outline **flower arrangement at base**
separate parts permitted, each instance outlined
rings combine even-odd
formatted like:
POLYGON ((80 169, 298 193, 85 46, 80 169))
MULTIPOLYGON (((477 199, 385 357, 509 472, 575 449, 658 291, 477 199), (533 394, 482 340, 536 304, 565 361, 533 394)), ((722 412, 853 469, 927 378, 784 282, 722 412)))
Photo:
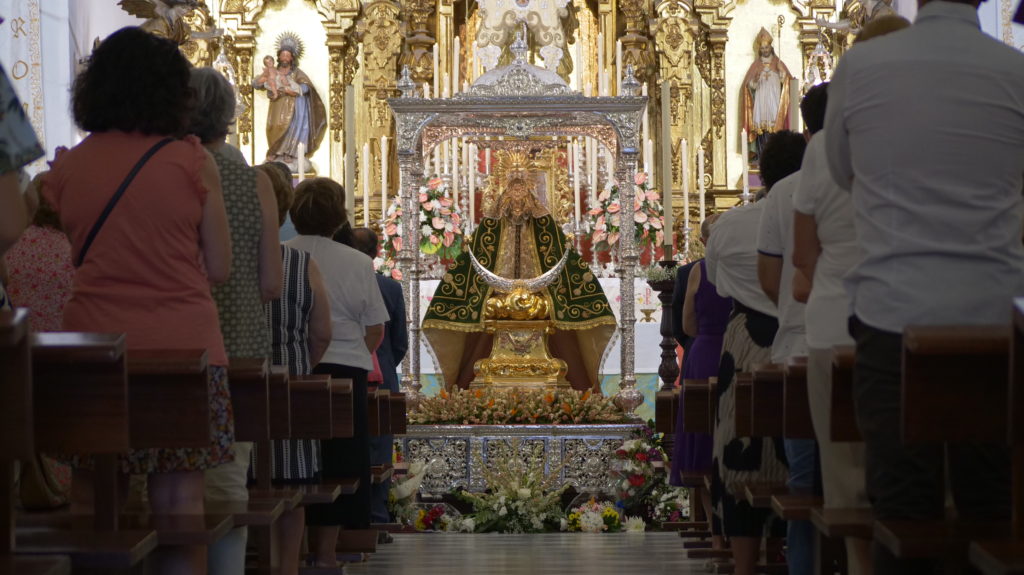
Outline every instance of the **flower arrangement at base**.
POLYGON ((420 460, 411 463, 406 474, 394 480, 388 496, 388 505, 391 512, 399 522, 408 525, 415 525, 419 518, 418 511, 415 506, 420 487, 430 468, 430 464, 420 460))
POLYGON ((442 390, 439 395, 423 399, 416 409, 409 414, 409 422, 413 424, 499 425, 504 424, 572 424, 617 423, 624 421, 624 413, 608 398, 590 391, 580 392, 571 389, 555 391, 529 390, 458 389, 450 392, 442 390))
POLYGON ((558 485, 561 469, 546 473, 543 451, 535 449, 526 454, 526 461, 513 454, 519 451, 514 445, 512 455, 500 457, 492 456, 489 465, 483 466, 483 476, 490 491, 482 493, 459 492, 458 497, 473 505, 473 515, 463 516, 463 523, 471 519, 472 531, 479 532, 522 533, 538 533, 557 529, 563 516, 559 505, 562 494, 569 485, 558 485))
POLYGON ((593 497, 589 501, 571 510, 561 526, 563 531, 592 533, 617 532, 623 529, 622 517, 620 508, 608 502, 597 502, 593 497))
POLYGON ((422 531, 447 531, 452 523, 447 513, 444 505, 439 504, 433 506, 428 509, 419 509, 417 512, 417 517, 414 523, 416 529, 422 531))
MULTIPOLYGON (((420 251, 425 254, 435 256, 443 262, 453 260, 462 250, 462 216, 451 195, 449 187, 443 179, 434 177, 420 187, 418 201, 420 208, 418 218, 420 229, 420 251)), ((383 254, 375 262, 376 270, 395 279, 401 279, 401 272, 395 267, 398 254, 402 246, 402 211, 400 200, 397 196, 386 212, 385 218, 382 224, 383 236, 383 254)))
POLYGON ((649 497, 656 486, 664 481, 664 472, 655 465, 665 462, 667 458, 661 446, 661 434, 656 434, 650 426, 646 425, 638 428, 632 434, 633 438, 625 441, 614 453, 613 466, 613 474, 616 480, 616 495, 621 506, 626 509, 635 509, 644 507, 649 501, 649 497))
MULTIPOLYGON (((661 246, 664 241, 664 212, 658 191, 647 188, 647 173, 637 173, 634 178, 635 187, 633 217, 635 224, 635 241, 638 249, 661 246)), ((597 198, 599 205, 587 212, 591 219, 590 227, 593 231, 591 237, 592 244, 597 252, 611 251, 618 243, 621 233, 620 229, 623 210, 621 203, 619 187, 614 185, 600 193, 597 198)))
POLYGON ((649 497, 651 505, 650 515, 653 522, 660 524, 688 520, 690 503, 688 488, 669 485, 666 477, 654 488, 649 497))

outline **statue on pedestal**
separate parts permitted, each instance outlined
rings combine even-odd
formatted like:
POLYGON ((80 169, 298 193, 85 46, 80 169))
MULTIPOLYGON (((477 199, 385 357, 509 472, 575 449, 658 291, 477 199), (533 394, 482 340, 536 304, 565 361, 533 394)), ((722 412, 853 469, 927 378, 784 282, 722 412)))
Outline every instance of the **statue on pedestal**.
POLYGON ((771 133, 777 132, 788 128, 789 124, 790 81, 793 75, 774 51, 772 34, 762 27, 755 40, 756 57, 746 73, 742 86, 742 98, 744 113, 743 126, 746 130, 748 141, 752 143, 750 149, 754 157, 744 159, 755 164, 760 157, 760 152, 771 133))
POLYGON ((423 331, 433 349, 447 386, 465 387, 502 381, 511 385, 514 371, 522 377, 517 380, 525 384, 556 387, 567 383, 577 390, 599 389, 598 372, 603 355, 617 322, 601 287, 585 261, 566 243, 566 237, 534 194, 530 181, 522 174, 511 174, 491 213, 480 222, 471 243, 471 253, 462 253, 448 268, 431 301, 423 323, 423 331), (494 289, 495 277, 510 282, 506 290, 494 289))
POLYGON ((295 172, 299 170, 298 160, 300 143, 304 151, 303 171, 308 171, 309 164, 307 159, 319 148, 326 131, 327 119, 325 106, 308 76, 298 68, 298 63, 303 51, 302 42, 292 33, 283 33, 277 43, 277 66, 273 69, 265 69, 262 74, 253 80, 253 88, 267 91, 270 102, 266 124, 268 147, 266 161, 278 161, 286 164, 295 172))

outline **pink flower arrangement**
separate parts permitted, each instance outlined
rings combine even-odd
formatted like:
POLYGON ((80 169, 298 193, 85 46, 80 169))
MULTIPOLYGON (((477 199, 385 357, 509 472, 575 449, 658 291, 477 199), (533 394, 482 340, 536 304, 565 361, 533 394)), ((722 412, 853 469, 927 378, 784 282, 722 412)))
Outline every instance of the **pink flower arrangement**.
MULTIPOLYGON (((661 245, 664 238, 664 214, 660 199, 660 194, 655 190, 647 189, 648 177, 646 173, 637 173, 633 180, 635 187, 634 204, 635 240, 639 249, 661 245)), ((622 208, 618 186, 613 186, 599 193, 597 198, 599 205, 588 211, 592 225, 591 241, 598 252, 611 251, 619 241, 622 208)))
MULTIPOLYGON (((442 178, 431 178, 420 188, 417 199, 420 206, 418 224, 420 228, 420 252, 446 260, 454 259, 460 253, 462 243, 461 216, 456 205, 449 194, 449 189, 442 178)), ((402 209, 397 196, 387 211, 383 226, 383 255, 375 260, 375 266, 378 271, 395 279, 400 279, 403 275, 395 267, 398 254, 402 248, 402 209)))

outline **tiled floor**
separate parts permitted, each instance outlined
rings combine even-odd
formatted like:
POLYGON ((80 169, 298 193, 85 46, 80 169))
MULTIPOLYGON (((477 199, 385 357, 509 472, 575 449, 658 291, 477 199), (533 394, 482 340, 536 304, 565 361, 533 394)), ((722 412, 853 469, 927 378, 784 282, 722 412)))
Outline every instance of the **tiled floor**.
POLYGON ((705 573, 702 561, 687 560, 682 549, 682 540, 674 533, 659 532, 640 534, 572 534, 562 533, 527 535, 481 534, 397 534, 392 544, 378 546, 378 551, 365 563, 345 567, 348 575, 422 575, 432 574, 455 575, 653 575, 662 574, 683 575, 705 573))

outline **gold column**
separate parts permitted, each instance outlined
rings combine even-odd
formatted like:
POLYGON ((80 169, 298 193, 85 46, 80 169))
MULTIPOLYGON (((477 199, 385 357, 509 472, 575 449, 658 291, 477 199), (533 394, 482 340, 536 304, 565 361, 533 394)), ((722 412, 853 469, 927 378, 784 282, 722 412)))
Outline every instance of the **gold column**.
MULTIPOLYGON (((403 37, 398 20, 400 6, 392 0, 377 0, 363 5, 363 18, 361 22, 363 57, 362 84, 362 98, 365 105, 360 108, 357 121, 362 131, 358 135, 360 153, 364 144, 369 144, 370 158, 359 158, 359 165, 370 161, 370 204, 361 206, 363 211, 369 209, 369 221, 373 223, 381 217, 381 149, 380 142, 382 137, 388 137, 391 143, 384 166, 389 170, 388 187, 396 190, 398 185, 398 173, 390 159, 394 157, 394 121, 386 100, 397 94, 395 85, 398 74, 398 60, 401 53, 403 37)), ((359 170, 356 196, 361 200, 363 187, 363 170, 359 170)), ((359 218, 356 222, 361 226, 363 219, 359 218)), ((395 195, 388 190, 388 197, 395 195)))
POLYGON ((402 55, 401 66, 408 66, 413 80, 417 85, 418 90, 424 83, 430 83, 434 73, 432 59, 432 53, 435 41, 429 30, 429 19, 434 10, 434 3, 430 0, 402 0, 401 7, 409 32, 405 40, 408 50, 402 55))
MULTIPOLYGON (((670 152, 673 189, 679 189, 684 194, 690 194, 696 187, 696 148, 700 139, 700 126, 695 124, 692 111, 694 94, 692 53, 694 48, 690 6, 678 0, 665 0, 656 7, 659 17, 655 30, 654 38, 659 56, 659 74, 661 82, 671 82, 670 102, 662 102, 660 106, 667 106, 670 114, 670 142, 660 142, 660 146, 670 146, 670 152), (688 156, 685 167, 689 175, 689 189, 682 190, 682 161, 679 143, 684 137, 688 143, 688 156)), ((681 194, 673 194, 673 211, 681 213, 683 200, 681 194)), ((689 221, 689 214, 683 214, 681 218, 675 218, 679 230, 685 228, 684 220, 689 221)), ((697 205, 695 200, 690 205, 697 205)), ((662 134, 658 131, 659 140, 662 134)))
POLYGON ((621 39, 622 43, 622 69, 617 72, 622 75, 626 67, 632 65, 636 78, 642 83, 647 83, 655 67, 653 52, 650 48, 650 41, 646 34, 648 26, 648 0, 620 0, 619 6, 625 21, 625 32, 621 39))

